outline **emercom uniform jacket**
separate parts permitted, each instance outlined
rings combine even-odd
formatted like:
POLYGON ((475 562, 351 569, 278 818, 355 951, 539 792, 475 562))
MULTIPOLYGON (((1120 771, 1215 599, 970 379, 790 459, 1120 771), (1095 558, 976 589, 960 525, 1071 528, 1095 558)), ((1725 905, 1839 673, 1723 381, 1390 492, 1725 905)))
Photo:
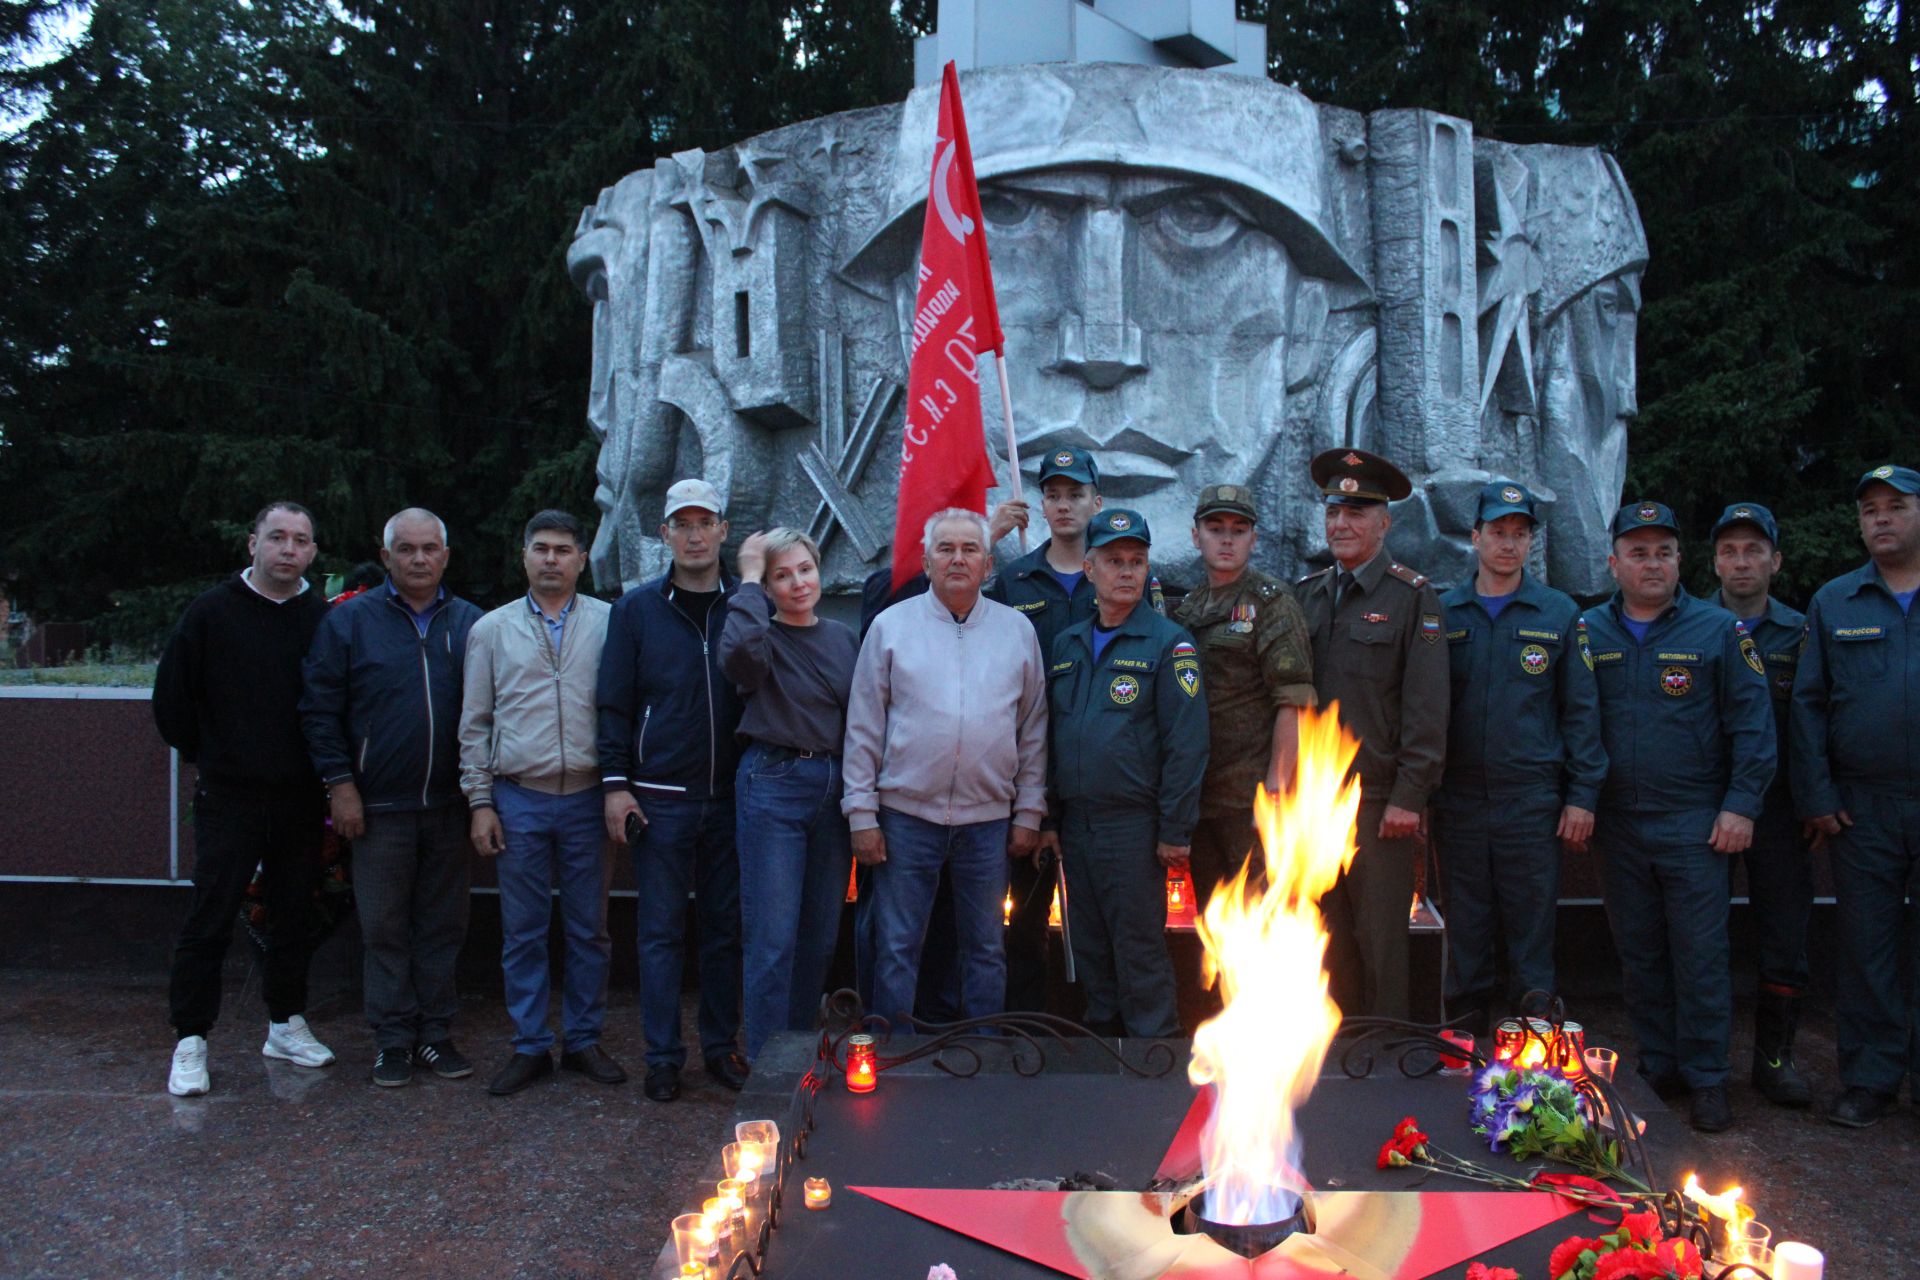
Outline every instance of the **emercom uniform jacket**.
POLYGON ((1210 732, 1210 756, 1200 805, 1203 817, 1225 817, 1250 811, 1258 784, 1264 781, 1271 756, 1273 726, 1280 707, 1313 707, 1311 644, 1304 615, 1287 587, 1249 568, 1232 584, 1219 588, 1200 587, 1189 593, 1174 610, 1174 620, 1188 631, 1199 649, 1206 686, 1210 732))
POLYGON ((408 608, 388 583, 332 607, 321 621, 304 667, 305 692, 301 702, 302 726, 317 773, 330 785, 351 777, 368 812, 427 810, 459 800, 458 732, 466 639, 482 612, 469 601, 444 593, 423 637, 408 608))
POLYGON ((1584 613, 1582 642, 1597 675, 1604 742, 1610 768, 1601 801, 1610 808, 1644 814, 1708 809, 1756 818, 1775 769, 1777 752, 1763 665, 1750 635, 1734 615, 1680 591, 1638 644, 1625 624, 1620 595, 1584 613))
POLYGON ((1314 682, 1320 706, 1338 700, 1342 722, 1361 742, 1355 768, 1363 783, 1363 802, 1381 801, 1414 812, 1422 810, 1441 782, 1449 712, 1449 680, 1440 601, 1424 575, 1392 561, 1384 550, 1355 572, 1355 584, 1334 608, 1337 565, 1304 578, 1296 589, 1312 636, 1314 682))
POLYGON ((1594 811, 1607 771, 1595 674, 1581 657, 1576 636, 1580 608, 1571 597, 1526 577, 1497 618, 1489 618, 1471 579, 1443 594, 1447 648, 1451 663, 1452 698, 1441 800, 1455 805, 1478 806, 1489 800, 1559 794, 1563 804, 1594 811))
POLYGON ((1159 843, 1188 845, 1198 816, 1201 786, 1208 759, 1208 712, 1197 648, 1183 628, 1161 616, 1143 599, 1115 632, 1096 664, 1092 649, 1092 618, 1072 624, 1055 640, 1047 669, 1051 725, 1050 798, 1054 804, 1093 805, 1109 811, 1134 811, 1157 815, 1159 843))
POLYGON ((635 788, 643 802, 647 794, 691 800, 731 796, 740 749, 735 736, 743 705, 734 685, 718 668, 718 642, 735 582, 723 574, 720 591, 700 621, 689 617, 675 601, 671 571, 630 590, 612 606, 597 682, 597 749, 604 792, 635 788))
POLYGON ((1770 596, 1767 611, 1758 618, 1746 620, 1746 625, 1761 659, 1769 690, 1775 720, 1777 760, 1776 772, 1768 796, 1769 803, 1784 812, 1790 808, 1790 710, 1798 663, 1806 627, 1806 616, 1770 596))
POLYGON ((1870 563, 1831 581, 1816 592, 1806 615, 1806 637, 1794 688, 1791 717, 1793 796, 1800 817, 1826 816, 1848 807, 1842 787, 1900 799, 1920 798, 1920 606, 1904 614, 1877 567, 1870 563))
POLYGON ((1071 624, 1092 617, 1095 612, 1095 592, 1090 581, 1083 576, 1069 600, 1048 567, 1045 558, 1051 544, 1050 539, 1010 564, 985 586, 983 595, 1020 612, 1034 627, 1043 659, 1050 654, 1054 640, 1071 624))

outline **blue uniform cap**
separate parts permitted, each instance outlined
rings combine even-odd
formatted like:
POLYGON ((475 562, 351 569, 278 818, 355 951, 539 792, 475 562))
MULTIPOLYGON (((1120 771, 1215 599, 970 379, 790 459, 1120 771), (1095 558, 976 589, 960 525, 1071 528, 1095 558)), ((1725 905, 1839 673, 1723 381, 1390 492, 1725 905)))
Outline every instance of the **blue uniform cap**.
POLYGON ((1754 503, 1736 503, 1728 506, 1717 519, 1710 532, 1710 542, 1716 542, 1722 533, 1730 527, 1740 524, 1750 524, 1757 528, 1770 543, 1779 546, 1778 526, 1776 519, 1767 507, 1754 503))
POLYGON ((1050 477, 1063 476, 1078 482, 1097 487, 1099 483, 1098 468, 1090 451, 1077 448, 1060 448, 1043 455, 1039 471, 1039 482, 1043 485, 1050 477))
POLYGON ((1144 517, 1137 512, 1115 507, 1098 513, 1090 523, 1087 536, 1089 549, 1097 548, 1119 540, 1134 539, 1151 546, 1150 530, 1144 517))
POLYGON ((1882 465, 1871 470, 1861 477, 1853 492, 1854 500, 1858 500, 1868 487, 1876 483, 1885 484, 1904 494, 1920 493, 1920 472, 1908 467, 1896 465, 1882 465))
POLYGON ((1616 539, 1623 535, 1636 529, 1648 528, 1665 529, 1679 536, 1680 530, 1672 509, 1662 503, 1643 501, 1627 503, 1621 507, 1612 521, 1611 536, 1616 539))
POLYGON ((1513 481, 1497 480, 1484 486, 1479 495, 1476 522, 1483 523, 1514 514, 1523 515, 1537 524, 1536 499, 1526 487, 1513 481))

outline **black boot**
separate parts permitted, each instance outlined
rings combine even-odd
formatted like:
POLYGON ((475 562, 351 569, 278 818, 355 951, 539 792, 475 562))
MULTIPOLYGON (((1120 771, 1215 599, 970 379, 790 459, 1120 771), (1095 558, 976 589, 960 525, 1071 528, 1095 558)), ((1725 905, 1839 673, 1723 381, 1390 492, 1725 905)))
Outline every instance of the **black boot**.
POLYGON ((1789 1107, 1806 1107, 1812 1102, 1811 1090, 1792 1062, 1792 1050, 1797 1026, 1800 996, 1795 992, 1763 987, 1759 993, 1755 1019, 1755 1045, 1751 1077, 1753 1086, 1773 1104, 1789 1107))

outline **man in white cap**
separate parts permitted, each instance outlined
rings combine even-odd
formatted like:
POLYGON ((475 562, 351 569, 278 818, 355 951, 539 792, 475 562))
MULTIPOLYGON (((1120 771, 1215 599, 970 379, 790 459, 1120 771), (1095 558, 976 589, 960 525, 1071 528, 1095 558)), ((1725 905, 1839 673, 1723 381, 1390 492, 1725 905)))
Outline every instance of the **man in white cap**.
POLYGON ((644 1091, 655 1102, 677 1098, 686 1052, 681 1037, 680 998, 687 896, 692 892, 699 916, 700 1041, 707 1073, 727 1089, 742 1089, 749 1069, 736 1047, 741 1018, 741 934, 733 788, 742 700, 718 666, 719 638, 735 582, 725 575, 720 556, 729 529, 716 488, 702 479, 683 479, 668 489, 661 534, 673 557, 668 572, 629 591, 612 607, 598 679, 598 747, 608 834, 631 849, 637 890, 640 999, 647 1063, 644 1091))

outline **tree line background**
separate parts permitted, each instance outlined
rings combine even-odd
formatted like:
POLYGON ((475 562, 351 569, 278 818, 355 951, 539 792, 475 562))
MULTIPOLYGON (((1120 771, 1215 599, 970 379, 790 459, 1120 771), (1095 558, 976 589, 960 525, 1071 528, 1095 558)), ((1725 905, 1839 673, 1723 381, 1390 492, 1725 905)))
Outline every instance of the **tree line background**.
MULTIPOLYGON (((380 521, 408 501, 444 515, 455 547, 449 585, 485 603, 519 590, 518 527, 537 506, 564 505, 592 521, 594 445, 584 427, 591 316, 565 275, 565 251, 581 207, 623 174, 688 146, 716 147, 794 120, 901 99, 911 86, 911 38, 932 28, 935 0, 98 0, 90 5, 8 0, 0 16, 0 439, 0 582, 39 617, 92 622, 99 641, 156 647, 186 598, 236 565, 249 514, 267 499, 293 495, 316 511, 325 571, 373 558, 380 521)), ((1702 533, 1727 497, 1770 502, 1782 520, 1789 600, 1861 559, 1847 487, 1865 467, 1890 458, 1920 464, 1920 413, 1910 381, 1920 324, 1920 150, 1915 113, 1920 41, 1907 5, 1873 0, 1241 0, 1241 17, 1267 22, 1272 76, 1320 101, 1357 109, 1426 106, 1469 119, 1482 137, 1608 148, 1625 167, 1653 246, 1639 333, 1639 416, 1631 429, 1629 496, 1659 496, 1702 533)), ((1696 539, 1686 580, 1702 590, 1712 581, 1696 539)))

